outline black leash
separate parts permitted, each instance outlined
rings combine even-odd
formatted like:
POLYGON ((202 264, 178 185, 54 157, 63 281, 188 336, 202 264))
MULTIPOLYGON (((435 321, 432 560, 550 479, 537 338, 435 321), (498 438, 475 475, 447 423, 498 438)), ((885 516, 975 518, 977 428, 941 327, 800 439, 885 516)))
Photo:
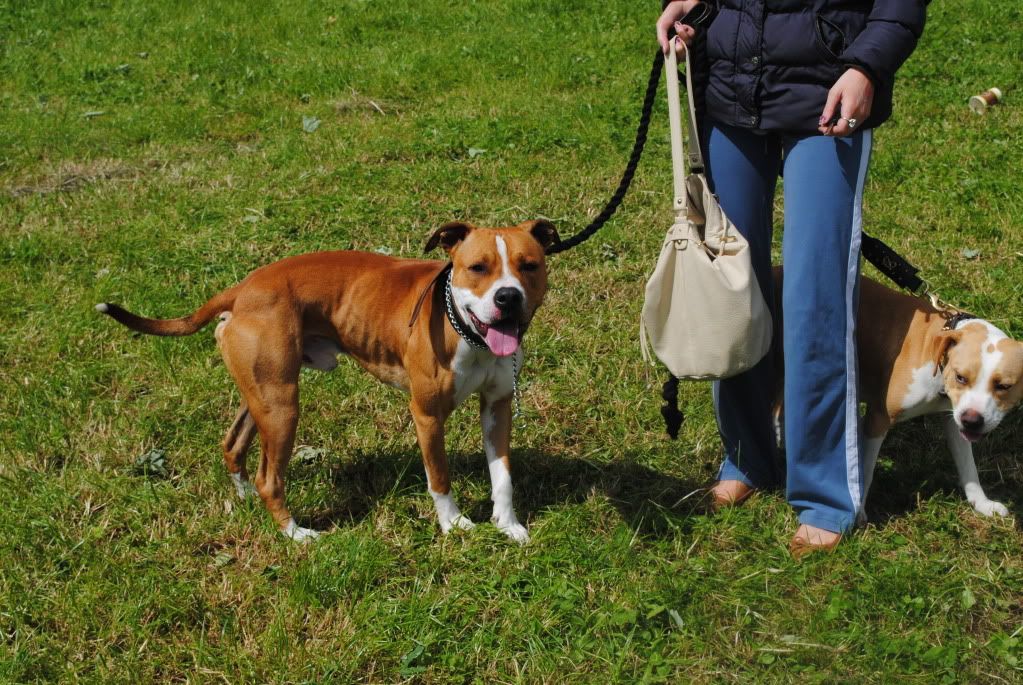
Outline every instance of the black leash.
POLYGON ((654 101, 658 88, 664 60, 663 54, 658 50, 652 65, 642 108, 642 112, 633 147, 624 173, 614 194, 598 216, 580 232, 567 239, 562 240, 550 246, 546 252, 549 256, 575 247, 593 236, 612 216, 620 205, 630 187, 647 139, 647 133, 654 101))
MULTIPOLYGON (((652 111, 664 62, 663 54, 658 49, 652 64, 633 147, 624 172, 616 190, 601 212, 580 232, 547 248, 547 255, 557 254, 577 246, 590 238, 607 223, 620 206, 630 187, 645 146, 652 111)), ((919 270, 882 241, 862 232, 861 251, 864 258, 900 287, 914 294, 920 295, 926 293, 926 283, 918 276, 919 270)))
MULTIPOLYGON (((589 239, 602 228, 618 209, 630 187, 647 139, 648 128, 664 62, 663 54, 658 49, 652 64, 635 139, 626 168, 616 190, 601 212, 581 231, 569 238, 552 245, 545 251, 549 255, 554 255, 575 247, 589 239)), ((881 240, 861 232, 861 252, 864 258, 871 263, 896 284, 916 295, 926 295, 928 290, 927 284, 918 276, 919 270, 881 240)), ((678 379, 670 374, 662 389, 663 404, 660 411, 671 439, 676 439, 685 418, 678 406, 678 379)), ((709 20, 704 16, 698 20, 709 20)))
POLYGON ((861 252, 864 257, 897 285, 902 288, 914 294, 920 295, 925 293, 926 287, 925 281, 918 276, 919 269, 911 264, 880 239, 875 238, 863 232, 861 236, 861 252))

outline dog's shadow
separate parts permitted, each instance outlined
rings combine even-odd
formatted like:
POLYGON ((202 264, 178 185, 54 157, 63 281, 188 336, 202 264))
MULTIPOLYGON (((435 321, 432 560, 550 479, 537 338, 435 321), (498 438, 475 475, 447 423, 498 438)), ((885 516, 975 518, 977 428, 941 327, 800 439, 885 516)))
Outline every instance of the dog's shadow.
MULTIPOLYGON (((677 477, 642 465, 642 454, 626 452, 609 462, 598 462, 557 454, 540 448, 513 449, 512 463, 516 511, 523 522, 536 518, 549 508, 583 503, 595 496, 607 497, 628 525, 642 535, 669 536, 691 528, 691 517, 706 513, 709 478, 697 480, 677 477)), ((329 489, 320 501, 308 507, 296 502, 294 509, 300 524, 320 530, 347 526, 366 519, 380 502, 394 493, 426 493, 426 479, 418 447, 411 445, 379 451, 362 450, 329 459, 329 463, 293 464, 291 472, 292 493, 301 488, 303 481, 323 481, 327 469, 329 489)), ((895 427, 884 443, 867 502, 868 521, 882 527, 918 509, 919 502, 941 495, 965 501, 952 457, 944 441, 941 416, 926 416, 895 427)), ((1016 412, 1007 417, 997 430, 974 448, 981 484, 990 498, 1005 504, 1023 529, 1023 470, 1016 459, 1015 448, 1023 437, 1023 412, 1016 412)), ((449 455, 451 477, 464 491, 454 493, 464 512, 474 521, 487 521, 491 514, 490 487, 485 456, 477 451, 456 451, 449 455)))
MULTIPOLYGON (((694 482, 663 473, 638 463, 637 454, 624 454, 609 463, 598 463, 582 459, 552 454, 541 449, 513 449, 512 462, 515 508, 523 523, 541 515, 548 508, 582 503, 595 496, 603 496, 615 507, 628 525, 642 535, 659 536, 689 529, 691 517, 706 512, 706 481, 694 482)), ((293 510, 300 525, 322 530, 347 526, 367 518, 380 501, 395 493, 413 492, 426 496, 427 483, 419 451, 413 447, 381 452, 355 452, 330 467, 330 491, 323 501, 312 507, 295 506, 293 510)), ((455 496, 464 513, 473 521, 488 521, 491 515, 490 484, 485 455, 473 452, 449 454, 449 468, 453 482, 462 486, 455 496)), ((294 488, 301 487, 301 480, 322 480, 322 464, 299 467, 290 480, 294 488)))
MULTIPOLYGON (((968 507, 958 480, 955 464, 946 444, 943 429, 944 416, 936 415, 921 417, 910 422, 895 426, 885 440, 867 501, 867 510, 870 522, 882 526, 917 509, 920 501, 939 495, 950 495, 968 507)), ((1023 475, 1015 450, 1023 437, 1023 412, 1014 412, 1005 418, 996 431, 974 446, 974 455, 978 470, 980 483, 988 497, 1004 504, 1015 518, 1017 527, 1023 528, 1023 475)))

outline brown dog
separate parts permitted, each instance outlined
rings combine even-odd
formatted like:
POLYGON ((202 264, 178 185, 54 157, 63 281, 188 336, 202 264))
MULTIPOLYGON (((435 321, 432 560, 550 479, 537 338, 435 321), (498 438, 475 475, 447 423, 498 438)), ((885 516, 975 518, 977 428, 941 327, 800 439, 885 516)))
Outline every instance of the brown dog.
MULTIPOLYGON (((863 456, 864 500, 869 489, 879 452, 887 433, 894 424, 926 414, 945 414, 944 434, 967 499, 977 512, 986 516, 1008 516, 1008 510, 1002 503, 988 499, 979 481, 971 445, 994 430, 1023 397, 1023 343, 1011 339, 988 321, 966 315, 954 316, 931 305, 927 300, 898 292, 862 276, 860 286, 857 334, 860 402, 865 403, 863 456)), ((776 393, 781 407, 783 361, 780 354, 781 329, 779 325, 783 267, 773 269, 776 302, 775 353, 776 393)))
POLYGON ((438 261, 402 259, 355 251, 319 252, 287 258, 253 271, 243 282, 216 295, 194 313, 178 319, 157 320, 140 317, 112 304, 97 304, 97 309, 136 331, 154 335, 177 336, 193 334, 219 315, 216 337, 226 366, 243 396, 239 410, 223 441, 224 460, 240 497, 251 494, 244 457, 257 430, 261 441, 261 458, 254 487, 284 534, 297 541, 317 536, 317 532, 297 526, 285 503, 285 474, 293 446, 299 413, 298 380, 301 366, 330 370, 337 366, 337 354, 348 354, 379 380, 410 392, 410 404, 428 480, 442 530, 473 525, 459 510, 451 495, 443 428, 450 413, 471 394, 479 391, 484 442, 492 482, 493 522, 511 538, 524 543, 529 537, 513 511, 509 464, 512 397, 516 370, 521 364, 520 340, 545 295, 548 284, 544 250, 559 239, 553 224, 540 220, 505 228, 485 229, 458 222, 443 225, 426 243, 427 252, 441 245, 451 258, 450 270, 438 261))

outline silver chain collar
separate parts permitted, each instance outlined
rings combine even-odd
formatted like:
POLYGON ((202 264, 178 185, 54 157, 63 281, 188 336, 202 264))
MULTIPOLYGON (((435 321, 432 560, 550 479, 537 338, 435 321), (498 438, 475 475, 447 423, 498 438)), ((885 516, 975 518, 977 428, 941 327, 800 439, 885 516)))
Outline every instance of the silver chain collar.
POLYGON ((460 318, 454 310, 453 299, 451 291, 451 285, 453 270, 448 273, 445 288, 445 300, 447 315, 449 321, 455 331, 468 343, 478 349, 490 350, 489 348, 479 335, 467 330, 460 318))
POLYGON ((522 417, 523 415, 521 408, 521 401, 518 383, 519 370, 518 367, 518 354, 512 354, 513 374, 513 405, 514 407, 512 417, 513 421, 522 417))

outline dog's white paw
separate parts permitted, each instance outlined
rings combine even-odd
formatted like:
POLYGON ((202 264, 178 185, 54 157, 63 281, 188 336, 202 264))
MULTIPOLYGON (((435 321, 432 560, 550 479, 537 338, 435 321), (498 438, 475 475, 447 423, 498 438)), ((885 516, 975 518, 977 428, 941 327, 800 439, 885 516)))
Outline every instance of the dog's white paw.
POLYGON ((464 530, 470 530, 474 529, 475 525, 469 518, 459 513, 452 518, 446 521, 441 521, 442 532, 446 534, 450 532, 452 529, 457 528, 464 530))
POLYGON ((248 479, 237 473, 232 473, 230 476, 238 497, 243 500, 245 500, 256 496, 257 492, 253 484, 248 479))
POLYGON ((299 527, 293 519, 289 519, 288 523, 281 529, 282 534, 295 542, 308 543, 320 537, 320 533, 311 529, 299 527))
POLYGON ((1008 516, 1009 512, 1006 506, 999 502, 988 499, 975 501, 973 505, 976 511, 981 514, 988 517, 997 516, 1008 516))
POLYGON ((473 522, 461 513, 450 492, 445 494, 441 494, 435 493, 431 490, 430 492, 434 500, 436 510, 439 524, 443 533, 446 534, 456 527, 464 530, 470 530, 474 528, 473 522))
POLYGON ((521 544, 525 544, 529 542, 530 538, 526 527, 517 522, 506 525, 497 524, 498 529, 505 533, 510 539, 521 544))

